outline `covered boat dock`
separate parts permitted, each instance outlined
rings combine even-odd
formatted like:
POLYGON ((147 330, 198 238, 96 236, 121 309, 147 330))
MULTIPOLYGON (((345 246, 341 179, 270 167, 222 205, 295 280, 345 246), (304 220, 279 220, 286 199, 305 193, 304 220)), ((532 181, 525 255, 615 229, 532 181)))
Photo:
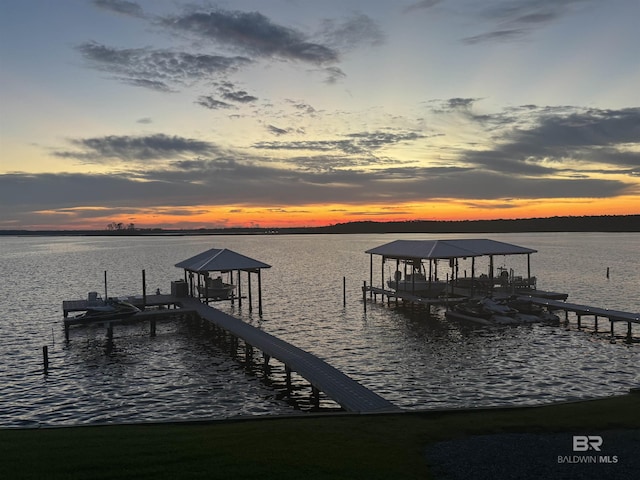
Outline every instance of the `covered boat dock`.
MULTIPOLYGON (((394 285, 393 281, 385 277, 385 263, 390 260, 395 261, 395 270, 393 277, 396 281, 404 275, 407 279, 407 266, 413 269, 419 266, 424 267, 423 262, 428 261, 428 274, 424 273, 427 283, 445 282, 447 286, 445 295, 472 297, 478 295, 489 295, 499 291, 525 293, 535 292, 537 296, 544 296, 544 292, 552 294, 552 298, 566 299, 567 295, 538 291, 536 285, 536 277, 531 275, 531 253, 537 253, 534 249, 488 239, 452 239, 450 240, 397 240, 365 251, 370 255, 370 266, 369 291, 371 296, 375 292, 397 297, 399 292, 385 289, 385 279, 387 284, 394 285), (526 276, 514 274, 513 269, 509 270, 503 267, 497 268, 500 274, 496 275, 495 256, 526 255, 526 276), (381 255, 381 266, 380 270, 381 288, 373 288, 374 276, 373 255, 381 255), (488 271, 477 276, 476 258, 489 256, 488 271), (470 260, 471 275, 460 276, 460 260, 470 260), (443 279, 438 269, 439 260, 446 260, 450 269, 443 279), (404 264, 404 273, 400 268, 404 264)), ((427 303, 438 303, 436 298, 427 303)))
POLYGON ((241 272, 247 272, 249 309, 252 312, 252 291, 251 274, 257 275, 258 291, 258 304, 259 314, 262 315, 262 289, 261 270, 272 267, 263 262, 251 258, 228 249, 219 249, 213 248, 175 264, 176 267, 184 269, 184 285, 172 285, 172 293, 179 291, 202 300, 206 303, 217 300, 229 300, 233 303, 237 297, 240 306, 242 305, 241 272), (221 277, 211 278, 211 272, 217 272, 229 275, 229 281, 225 283, 221 277), (234 284, 234 272, 237 272, 237 285, 234 284), (234 292, 237 286, 238 292, 234 292))

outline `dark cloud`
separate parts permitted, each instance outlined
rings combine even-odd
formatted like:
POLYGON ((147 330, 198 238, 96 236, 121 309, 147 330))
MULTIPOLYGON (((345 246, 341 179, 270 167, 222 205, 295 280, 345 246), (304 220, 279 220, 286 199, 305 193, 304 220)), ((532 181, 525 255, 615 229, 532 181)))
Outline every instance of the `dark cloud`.
POLYGON ((598 163, 631 172, 640 165, 640 154, 633 150, 625 151, 625 145, 640 145, 640 108, 630 108, 617 110, 603 109, 579 109, 526 106, 517 115, 514 111, 483 117, 480 121, 500 126, 495 148, 479 151, 469 150, 461 155, 459 160, 491 171, 525 175, 579 174, 566 167, 568 163, 579 164, 598 163))
POLYGON ((318 64, 332 63, 338 61, 338 51, 321 44, 311 42, 303 32, 277 24, 264 15, 258 12, 229 11, 220 9, 207 12, 192 12, 179 16, 165 17, 161 24, 178 32, 191 35, 197 38, 243 51, 251 55, 259 57, 275 57, 287 60, 292 60, 318 64))
POLYGON ((170 136, 163 134, 155 134, 144 136, 108 136, 69 140, 79 150, 71 151, 55 151, 54 155, 65 158, 73 158, 85 161, 102 163, 116 159, 129 162, 173 159, 177 159, 185 155, 208 155, 218 151, 217 147, 208 142, 176 136, 170 136))
POLYGON ((211 96, 200 96, 195 103, 196 103, 204 107, 212 110, 232 108, 233 106, 230 104, 216 99, 211 96))
POLYGON ((222 92, 222 96, 227 100, 240 103, 249 103, 254 102, 258 100, 258 98, 249 94, 245 90, 235 91, 228 90, 222 92))
POLYGON ((279 128, 273 125, 267 125, 267 130, 271 133, 277 136, 280 136, 289 133, 289 130, 285 129, 279 128))
POLYGON ((135 2, 124 0, 93 0, 93 4, 102 9, 124 15, 141 18, 145 16, 142 7, 135 2))
POLYGON ((217 55, 195 54, 165 50, 157 50, 146 48, 118 49, 99 44, 95 42, 87 42, 76 48, 93 68, 111 73, 118 76, 124 82, 161 91, 170 91, 177 85, 189 84, 196 81, 209 80, 234 71, 251 63, 248 58, 236 56, 230 57, 217 55))
POLYGON ((470 201, 516 198, 520 199, 606 197, 624 194, 628 187, 625 183, 613 180, 591 179, 534 178, 457 168, 400 167, 384 170, 365 170, 359 169, 315 171, 311 170, 296 171, 233 161, 203 161, 192 163, 188 169, 177 169, 149 171, 140 176, 122 175, 62 174, 8 174, 0 176, 0 215, 8 224, 15 221, 25 225, 33 224, 40 211, 68 213, 85 209, 88 213, 91 206, 100 206, 97 216, 102 216, 103 209, 128 208, 143 209, 187 207, 193 205, 251 204, 256 205, 301 205, 328 202, 352 204, 387 202, 391 198, 396 202, 417 202, 448 198, 466 199, 470 201))

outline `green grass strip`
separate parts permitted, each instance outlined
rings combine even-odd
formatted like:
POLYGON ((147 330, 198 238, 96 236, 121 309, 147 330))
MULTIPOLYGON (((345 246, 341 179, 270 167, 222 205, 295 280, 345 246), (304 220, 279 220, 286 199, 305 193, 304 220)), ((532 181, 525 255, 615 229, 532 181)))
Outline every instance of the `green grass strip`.
POLYGON ((408 479, 429 478, 428 466, 424 457, 425 447, 435 442, 478 434, 501 433, 539 433, 640 428, 640 393, 591 401, 524 408, 415 412, 385 415, 325 415, 171 424, 150 424, 28 429, 0 429, 0 477, 8 479, 80 479, 84 480, 125 478, 134 479, 304 479, 408 479))

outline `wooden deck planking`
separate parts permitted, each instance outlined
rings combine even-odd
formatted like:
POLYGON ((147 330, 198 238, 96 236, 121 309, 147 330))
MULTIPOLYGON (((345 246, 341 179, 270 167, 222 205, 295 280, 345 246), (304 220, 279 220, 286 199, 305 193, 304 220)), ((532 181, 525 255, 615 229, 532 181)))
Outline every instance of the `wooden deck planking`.
POLYGON ((314 355, 242 321, 191 298, 184 298, 179 300, 183 307, 197 312, 202 318, 212 322, 269 356, 278 360, 310 382, 313 386, 322 391, 348 411, 362 413, 385 412, 401 411, 401 409, 392 403, 373 392, 345 374, 314 355))

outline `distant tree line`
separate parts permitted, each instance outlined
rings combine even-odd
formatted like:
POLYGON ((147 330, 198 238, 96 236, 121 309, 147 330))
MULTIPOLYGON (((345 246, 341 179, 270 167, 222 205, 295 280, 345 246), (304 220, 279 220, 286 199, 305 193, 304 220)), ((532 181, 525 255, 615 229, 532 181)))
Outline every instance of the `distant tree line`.
POLYGON ((432 221, 424 220, 385 222, 363 221, 343 223, 319 227, 303 227, 269 228, 251 227, 182 229, 138 228, 132 223, 112 222, 103 230, 0 230, 0 235, 212 235, 273 234, 310 234, 319 233, 342 234, 369 233, 513 233, 540 232, 640 232, 640 215, 618 215, 610 216, 556 217, 521 219, 442 221, 432 221))
POLYGON ((126 225, 121 222, 115 223, 117 222, 112 222, 107 225, 107 230, 110 231, 115 231, 119 232, 124 231, 134 231, 136 230, 135 225, 134 223, 130 223, 126 225))

